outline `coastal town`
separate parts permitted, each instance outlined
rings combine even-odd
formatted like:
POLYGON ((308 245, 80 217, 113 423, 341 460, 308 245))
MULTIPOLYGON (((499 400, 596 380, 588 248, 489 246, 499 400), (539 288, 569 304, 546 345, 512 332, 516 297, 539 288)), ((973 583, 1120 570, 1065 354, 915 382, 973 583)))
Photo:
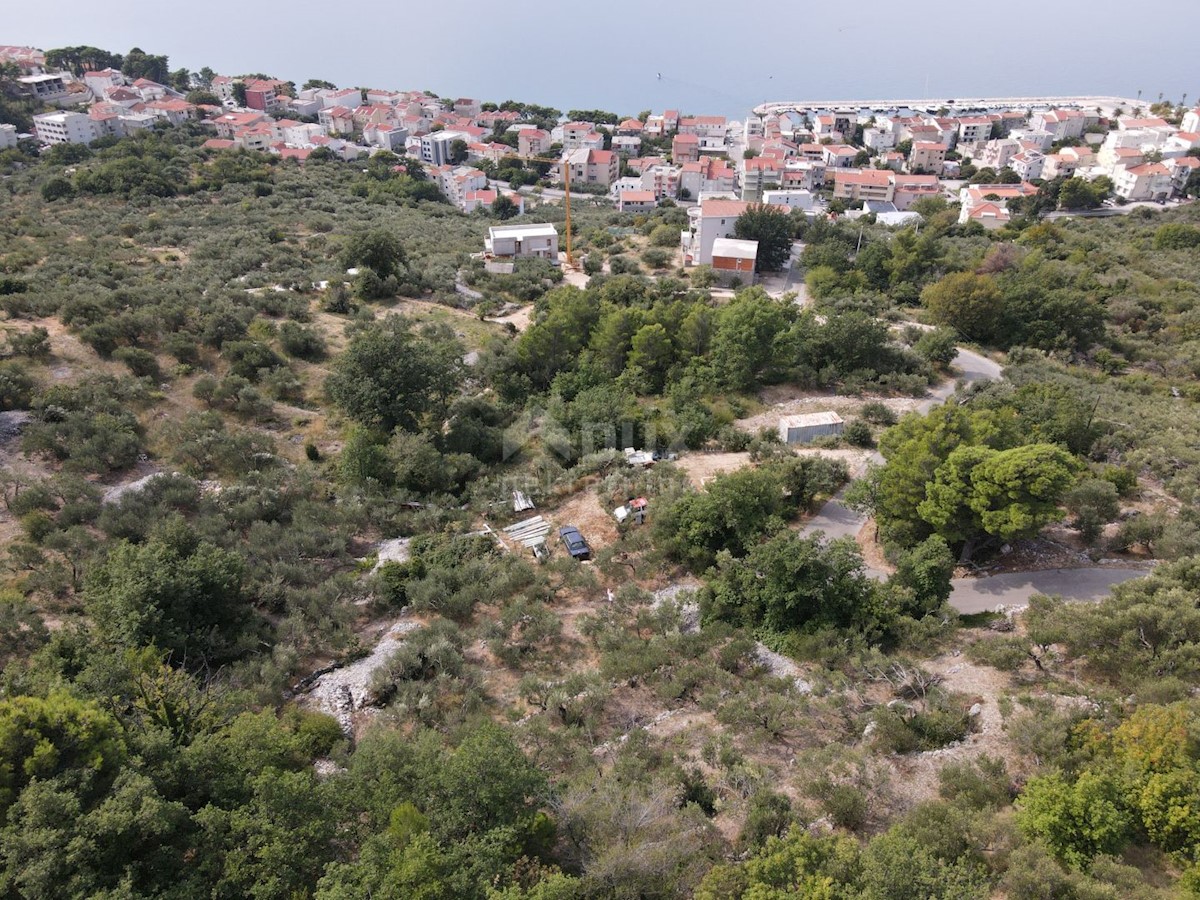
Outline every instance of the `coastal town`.
POLYGON ((1002 44, 993 11, 917 4, 876 16, 782 2, 756 7, 760 49, 700 6, 597 9, 586 33, 523 9, 456 7, 468 31, 453 36, 439 8, 295 10, 214 4, 166 12, 82 9, 69 4, 8 13, 0 69, 0 900, 359 900, 1200 900, 1200 110, 1184 54, 1161 50, 1161 30, 1114 32, 1104 68, 1065 65, 1065 40, 1107 39, 1111 18, 1046 7, 1002 44), (942 46, 926 68, 875 49, 908 21, 936 22, 942 46), (637 35, 664 35, 649 54, 637 35))
MULTIPOLYGON (((19 85, 51 110, 34 115, 31 135, 0 124, 0 149, 28 137, 43 147, 123 137, 148 128, 197 127, 213 133, 203 146, 213 152, 240 150, 266 153, 301 164, 315 155, 352 162, 386 152, 396 154, 398 167, 420 165, 447 201, 467 215, 483 207, 518 216, 538 203, 561 202, 565 187, 580 201, 612 205, 620 212, 643 213, 668 203, 689 207, 689 227, 680 234, 680 261, 684 266, 713 265, 741 283, 754 278, 756 246, 734 238, 733 223, 752 203, 778 206, 810 216, 863 217, 894 227, 920 222, 920 200, 937 197, 958 205, 958 223, 995 231, 1031 208, 1054 215, 1115 215, 1139 203, 1165 204, 1200 194, 1200 106, 1107 97, 964 100, 764 103, 739 120, 671 109, 628 116, 602 111, 559 110, 519 103, 438 97, 423 91, 345 88, 315 81, 298 90, 293 83, 267 77, 196 74, 173 86, 110 68, 56 68, 35 48, 2 46, 0 63, 20 69, 19 85), (1045 185, 1054 184, 1057 193, 1047 201, 1045 185)), ((520 241, 520 231, 501 256, 540 255, 557 261, 557 241, 520 241)))

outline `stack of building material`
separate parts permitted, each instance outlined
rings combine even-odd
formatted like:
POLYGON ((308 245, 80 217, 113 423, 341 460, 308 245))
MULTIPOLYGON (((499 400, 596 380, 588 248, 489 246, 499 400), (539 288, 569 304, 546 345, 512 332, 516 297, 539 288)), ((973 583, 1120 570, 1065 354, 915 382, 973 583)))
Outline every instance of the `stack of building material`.
POLYGON ((551 529, 551 524, 541 516, 536 516, 503 529, 503 534, 537 554, 539 547, 544 547, 546 537, 551 529))

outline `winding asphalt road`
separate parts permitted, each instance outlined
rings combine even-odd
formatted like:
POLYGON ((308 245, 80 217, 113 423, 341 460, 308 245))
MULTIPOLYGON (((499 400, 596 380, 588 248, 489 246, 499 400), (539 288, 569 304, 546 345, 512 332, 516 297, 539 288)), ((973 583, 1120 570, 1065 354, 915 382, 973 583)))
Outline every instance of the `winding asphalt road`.
MULTIPOLYGON (((1145 569, 1123 569, 1096 567, 1072 568, 1001 574, 978 578, 961 578, 953 580, 950 604, 962 614, 978 613, 1000 607, 1024 607, 1034 594, 1054 594, 1070 600, 1097 601, 1107 596, 1113 585, 1148 574, 1145 569)), ((948 381, 931 390, 928 396, 917 405, 918 411, 925 413, 949 399, 959 384, 1000 379, 1003 368, 990 359, 960 347, 954 363, 959 373, 957 381, 948 381)), ((801 533, 823 532, 827 538, 856 537, 866 522, 866 517, 847 507, 842 501, 845 488, 826 503, 805 526, 801 533)), ((870 577, 882 580, 887 577, 885 572, 867 567, 870 577)), ((876 452, 871 461, 881 465, 885 460, 876 452)))

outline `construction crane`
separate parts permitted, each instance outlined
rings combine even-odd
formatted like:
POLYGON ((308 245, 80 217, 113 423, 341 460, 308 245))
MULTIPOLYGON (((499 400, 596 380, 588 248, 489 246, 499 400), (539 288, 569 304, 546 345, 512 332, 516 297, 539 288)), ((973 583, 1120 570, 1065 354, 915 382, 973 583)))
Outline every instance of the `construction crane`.
POLYGON ((506 153, 500 159, 514 159, 526 161, 550 163, 561 166, 563 170, 564 200, 565 214, 565 254, 567 265, 572 268, 578 268, 572 252, 572 236, 571 221, 570 188, 571 175, 569 159, 564 159, 512 153, 506 153))

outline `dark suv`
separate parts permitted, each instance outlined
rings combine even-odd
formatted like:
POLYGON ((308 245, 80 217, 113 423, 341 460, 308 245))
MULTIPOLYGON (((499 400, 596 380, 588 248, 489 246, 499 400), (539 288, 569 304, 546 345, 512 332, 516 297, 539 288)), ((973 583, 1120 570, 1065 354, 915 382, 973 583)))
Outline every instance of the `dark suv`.
POLYGON ((559 536, 570 555, 578 560, 586 560, 590 558, 591 550, 578 529, 574 526, 569 525, 561 528, 559 532, 559 536))

